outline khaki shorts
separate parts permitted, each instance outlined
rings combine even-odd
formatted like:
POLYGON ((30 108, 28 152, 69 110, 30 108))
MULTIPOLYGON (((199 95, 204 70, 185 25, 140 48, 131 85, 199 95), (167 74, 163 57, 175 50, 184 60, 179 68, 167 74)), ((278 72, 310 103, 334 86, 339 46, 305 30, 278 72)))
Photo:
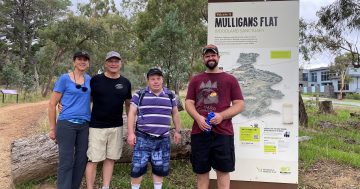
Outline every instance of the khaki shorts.
POLYGON ((123 127, 116 127, 112 128, 89 128, 89 142, 88 146, 87 155, 89 159, 89 161, 94 162, 100 162, 106 159, 109 159, 116 160, 120 159, 122 151, 123 143, 122 136, 123 138, 123 127))

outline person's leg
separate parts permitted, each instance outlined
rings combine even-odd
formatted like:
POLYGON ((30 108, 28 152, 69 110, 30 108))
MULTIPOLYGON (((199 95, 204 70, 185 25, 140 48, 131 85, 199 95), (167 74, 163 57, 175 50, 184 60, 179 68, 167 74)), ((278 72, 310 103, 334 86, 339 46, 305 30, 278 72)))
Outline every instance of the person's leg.
POLYGON ((154 186, 154 189, 161 189, 162 187, 163 177, 155 175, 156 174, 152 174, 154 186))
POLYGON ((150 156, 150 152, 149 151, 152 147, 152 142, 142 136, 137 135, 136 143, 134 149, 133 153, 132 162, 131 175, 130 173, 131 179, 131 183, 132 189, 139 189, 142 179, 142 175, 146 173, 147 169, 147 164, 149 160, 150 156))
POLYGON ((77 133, 75 147, 75 151, 74 158, 75 158, 72 178, 73 180, 72 189, 79 189, 80 186, 82 181, 87 163, 87 157, 86 152, 87 154, 88 144, 89 128, 88 123, 84 123, 86 124, 77 125, 77 133))
POLYGON ((209 185, 209 172, 202 174, 197 174, 197 189, 208 189, 209 185))
POLYGON ((73 127, 72 123, 67 121, 63 121, 59 120, 57 123, 56 131, 57 135, 57 139, 59 151, 59 162, 58 167, 57 184, 57 188, 60 189, 67 189, 71 188, 72 182, 73 167, 74 159, 74 148, 76 135, 76 131, 73 127))
POLYGON ((199 134, 193 134, 191 137, 191 161, 193 169, 193 172, 197 174, 197 188, 200 189, 207 189, 209 185, 209 171, 211 170, 210 153, 210 149, 212 142, 212 135, 210 134, 205 133, 201 133, 199 134))
POLYGON ((115 160, 116 160, 120 159, 122 150, 123 142, 122 138, 123 134, 123 127, 115 127, 113 128, 107 128, 108 132, 107 139, 107 144, 106 149, 107 147, 106 154, 106 158, 103 165, 103 187, 105 188, 109 188, 113 172, 113 169, 115 160))
POLYGON ((213 142, 212 150, 211 150, 212 166, 216 171, 217 177, 217 187, 220 188, 229 189, 230 187, 230 176, 229 172, 231 172, 235 170, 235 161, 234 142, 234 138, 233 136, 223 135, 216 135, 213 142))
POLYGON ((94 184, 96 176, 96 174, 97 162, 88 162, 86 168, 86 181, 87 189, 92 189, 94 188, 94 184))
POLYGON ((142 176, 135 178, 131 177, 131 183, 132 189, 139 189, 141 184, 142 178, 142 176))
POLYGON ((153 177, 154 189, 161 189, 162 187, 163 177, 167 176, 169 175, 170 163, 170 139, 171 138, 167 137, 166 138, 154 140, 154 145, 153 150, 151 154, 151 160, 153 177))
POLYGON ((103 170, 102 168, 103 174, 103 187, 108 187, 110 186, 110 182, 112 177, 114 164, 115 161, 111 159, 105 159, 103 165, 103 170))
POLYGON ((229 189, 230 187, 230 174, 227 172, 216 171, 217 179, 217 188, 222 189, 229 189))
POLYGON ((106 135, 106 131, 105 129, 93 128, 89 128, 89 140, 87 153, 88 161, 86 169, 86 174, 87 188, 89 189, 93 189, 93 186, 96 179, 96 170, 98 162, 105 160, 106 148, 106 142, 107 144, 106 135))

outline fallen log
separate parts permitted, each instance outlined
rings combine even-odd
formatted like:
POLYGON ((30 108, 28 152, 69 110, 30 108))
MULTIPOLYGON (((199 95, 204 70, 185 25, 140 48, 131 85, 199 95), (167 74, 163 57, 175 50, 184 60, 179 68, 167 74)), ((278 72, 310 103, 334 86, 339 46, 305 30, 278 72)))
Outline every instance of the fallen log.
MULTIPOLYGON (((21 183, 32 180, 38 180, 54 175, 56 172, 58 161, 58 147, 46 134, 42 134, 26 138, 23 138, 13 141, 11 145, 11 163, 13 182, 16 184, 21 183)), ((184 130, 182 136, 182 142, 176 146, 173 142, 171 145, 171 159, 181 159, 188 158, 190 153, 190 138, 191 130, 184 130)), ((124 143, 121 160, 117 161, 121 163, 131 162, 132 150, 129 146, 126 141, 126 136, 123 137, 124 143)), ((171 133, 173 137, 173 130, 171 133)))

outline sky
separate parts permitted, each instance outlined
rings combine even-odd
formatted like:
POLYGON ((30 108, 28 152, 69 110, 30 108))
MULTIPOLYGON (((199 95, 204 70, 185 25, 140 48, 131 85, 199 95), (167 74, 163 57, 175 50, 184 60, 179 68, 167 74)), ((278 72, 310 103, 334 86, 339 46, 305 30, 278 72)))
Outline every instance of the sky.
MULTIPOLYGON (((317 20, 316 13, 321 7, 326 6, 334 2, 336 0, 299 0, 300 2, 300 17, 306 19, 304 20, 308 22, 311 21, 315 21, 317 20)), ((330 62, 334 60, 334 56, 329 52, 322 52, 324 53, 314 55, 309 63, 301 63, 301 65, 305 68, 313 68, 322 67, 326 66, 330 64, 330 62)), ((71 10, 75 11, 76 9, 76 5, 79 3, 86 3, 90 1, 88 0, 72 0, 72 5, 71 10)), ((116 4, 120 7, 120 4, 121 0, 115 0, 116 4)))
MULTIPOLYGON (((316 13, 321 7, 326 6, 334 2, 336 0, 300 0, 300 17, 305 19, 306 22, 313 22, 317 21, 317 18, 316 13)), ((308 69, 312 68, 325 67, 329 65, 334 59, 335 57, 329 52, 324 52, 320 54, 315 54, 312 58, 310 62, 303 62, 299 65, 303 66, 303 68, 308 69)))

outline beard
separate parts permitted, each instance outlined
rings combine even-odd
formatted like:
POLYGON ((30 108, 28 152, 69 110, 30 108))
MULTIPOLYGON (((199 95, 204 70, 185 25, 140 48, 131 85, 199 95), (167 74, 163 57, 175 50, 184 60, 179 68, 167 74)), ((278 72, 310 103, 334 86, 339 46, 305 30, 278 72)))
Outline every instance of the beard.
POLYGON ((209 60, 211 61, 207 61, 205 65, 208 69, 212 70, 218 66, 218 62, 214 60, 209 60))

